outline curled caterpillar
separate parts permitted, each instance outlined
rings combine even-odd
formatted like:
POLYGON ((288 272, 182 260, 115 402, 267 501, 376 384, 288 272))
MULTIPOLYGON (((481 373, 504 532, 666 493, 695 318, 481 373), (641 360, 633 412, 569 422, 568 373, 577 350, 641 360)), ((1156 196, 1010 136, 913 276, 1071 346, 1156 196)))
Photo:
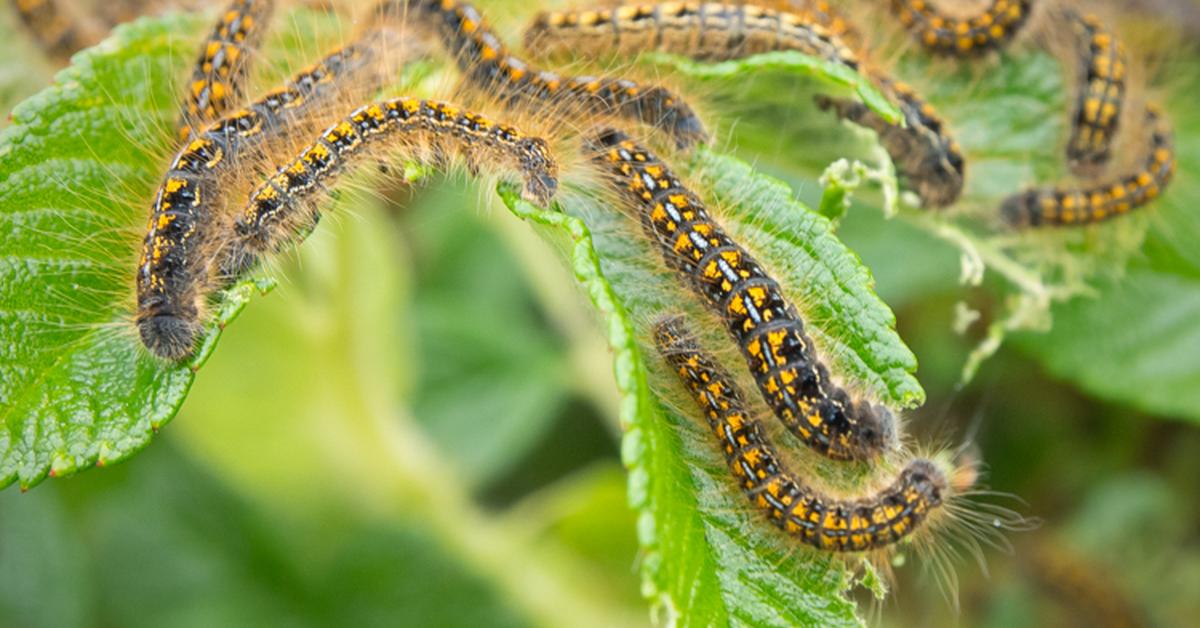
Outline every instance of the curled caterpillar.
POLYGON ((225 10, 212 32, 203 44, 190 80, 179 126, 179 136, 185 139, 193 128, 200 127, 222 116, 232 105, 243 101, 250 54, 259 44, 264 27, 274 10, 274 0, 234 0, 225 10))
POLYGON ((517 129, 443 102, 400 97, 362 106, 321 133, 319 137, 254 191, 234 227, 236 235, 222 275, 233 277, 247 269, 258 255, 280 248, 293 235, 309 228, 320 218, 315 196, 373 146, 381 146, 390 151, 401 150, 407 155, 441 162, 452 153, 464 156, 470 169, 477 172, 483 165, 510 169, 524 177, 526 198, 545 205, 557 189, 557 167, 544 140, 526 136, 517 129))
POLYGON ((87 25, 78 20, 59 6, 59 0, 9 0, 21 22, 44 51, 57 60, 64 62, 75 52, 99 40, 98 34, 91 32, 87 25))
POLYGON ((570 11, 539 14, 525 33, 526 49, 547 56, 570 54, 580 56, 602 53, 633 54, 654 50, 684 55, 703 60, 721 60, 739 58, 769 51, 794 50, 857 69, 859 63, 853 51, 834 34, 806 14, 780 11, 755 5, 683 2, 668 2, 659 4, 624 5, 605 10, 570 11))
POLYGON ((1147 126, 1150 130, 1150 147, 1143 165, 1138 171, 1111 182, 1080 189, 1045 187, 1035 187, 1006 198, 1001 204, 1001 214, 1006 223, 1014 227, 1060 226, 1096 223, 1122 215, 1147 204, 1159 196, 1172 179, 1176 168, 1172 132, 1168 121, 1158 105, 1147 104, 1145 117, 1147 126))
POLYGON ((934 54, 952 56, 961 56, 979 54, 1004 47, 1011 41, 1027 22, 1031 12, 1033 0, 993 0, 989 6, 976 15, 960 18, 944 14, 937 10, 929 0, 891 0, 892 11, 925 49, 934 54))
POLYGON ((669 133, 681 149, 707 140, 707 134, 700 120, 688 104, 677 95, 662 87, 642 85, 629 80, 597 77, 567 77, 534 68, 511 54, 472 5, 451 0, 394 0, 401 4, 409 19, 436 31, 442 44, 455 59, 472 84, 484 93, 497 95, 509 106, 536 112, 557 109, 567 112, 612 115, 641 122, 669 133))
POLYGON ((1122 43, 1095 16, 1082 16, 1069 11, 1067 18, 1079 41, 1080 53, 1079 85, 1076 105, 1072 118, 1071 133, 1066 150, 1069 166, 1078 174, 1093 175, 1111 158, 1111 145, 1115 140, 1126 91, 1127 54, 1122 43))
POLYGON ((336 92, 339 84, 362 75, 379 53, 386 35, 378 32, 328 55, 320 62, 298 73, 283 87, 270 92, 246 108, 222 118, 194 136, 174 158, 157 193, 144 239, 137 277, 137 309, 135 318, 143 344, 154 354, 165 359, 178 360, 190 355, 200 327, 200 311, 209 281, 209 261, 200 254, 214 236, 208 228, 221 195, 220 180, 235 167, 241 155, 272 138, 307 111, 336 92))
POLYGON ((949 134, 936 110, 922 99, 905 83, 878 76, 874 79, 899 105, 907 127, 892 125, 862 103, 818 94, 813 98, 821 110, 833 110, 838 117, 875 131, 881 144, 907 182, 915 191, 925 206, 935 208, 948 206, 957 200, 962 192, 965 176, 965 160, 960 147, 949 134))
POLYGON ((930 460, 916 459, 909 462, 892 484, 876 494, 853 500, 835 500, 820 494, 789 469, 779 455, 765 430, 751 415, 732 377, 692 340, 680 317, 663 319, 654 329, 656 348, 665 361, 671 366, 703 412, 723 452, 728 465, 748 498, 776 526, 800 541, 819 550, 835 552, 860 552, 889 546, 913 534, 953 491, 948 475, 930 460))
POLYGON ((611 177, 612 184, 636 207, 645 232, 659 248, 668 265, 680 272, 714 312, 722 317, 756 380, 760 392, 781 422, 811 449, 836 460, 856 460, 873 458, 895 444, 894 416, 884 406, 852 400, 845 390, 833 383, 825 366, 818 360, 812 340, 805 334, 803 322, 778 285, 745 249, 732 240, 709 215, 699 197, 683 186, 665 164, 618 131, 606 130, 589 139, 587 148, 594 163, 611 177))

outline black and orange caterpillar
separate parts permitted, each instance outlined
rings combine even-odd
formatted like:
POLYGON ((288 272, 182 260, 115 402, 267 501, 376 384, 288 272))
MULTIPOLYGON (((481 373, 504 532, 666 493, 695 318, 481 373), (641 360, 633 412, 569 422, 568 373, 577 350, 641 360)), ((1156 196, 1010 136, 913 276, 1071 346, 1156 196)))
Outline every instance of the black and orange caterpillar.
POLYGON ((925 206, 935 208, 951 205, 960 197, 964 186, 966 163, 960 146, 947 131, 944 121, 934 108, 918 96, 912 88, 905 83, 877 76, 876 80, 897 102, 906 123, 905 127, 894 126, 861 102, 818 94, 814 99, 820 109, 831 110, 840 118, 872 130, 878 135, 880 143, 891 158, 897 169, 925 206))
POLYGON ((1111 146, 1115 140, 1123 106, 1126 99, 1126 77, 1128 58, 1123 43, 1094 16, 1068 12, 1066 18, 1077 38, 1080 52, 1078 90, 1076 103, 1071 122, 1071 133, 1066 150, 1069 166, 1078 174, 1095 175, 1111 159, 1111 146))
POLYGON ((379 31, 334 52, 297 74, 284 86, 270 92, 256 102, 217 121, 195 135, 175 156, 157 193, 146 230, 136 278, 137 296, 136 322, 142 342, 153 354, 166 359, 180 359, 191 354, 199 330, 203 302, 211 288, 211 258, 201 253, 212 248, 213 241, 222 237, 211 229, 217 204, 222 197, 221 183, 245 155, 293 126, 294 120, 337 93, 338 85, 362 76, 373 64, 388 37, 379 31))
POLYGON ((886 407, 852 399, 846 391, 832 382, 827 368, 820 361, 795 307, 786 299, 779 284, 710 217, 702 201, 676 178, 667 165, 619 131, 605 130, 588 139, 587 149, 593 162, 610 178, 612 184, 635 209, 646 233, 658 247, 668 265, 678 271, 716 314, 724 319, 728 331, 738 345, 764 399, 784 425, 813 450, 836 460, 870 459, 895 446, 894 417, 886 407))
POLYGON ((480 14, 472 5, 454 0, 392 0, 384 5, 400 4, 400 9, 384 6, 385 11, 401 11, 405 20, 434 31, 447 51, 478 90, 502 101, 506 106, 544 115, 600 114, 643 123, 670 134, 679 147, 687 147, 707 140, 708 136, 701 121, 690 106, 677 95, 662 87, 642 85, 630 80, 602 77, 568 77, 532 67, 512 54, 493 32, 480 14))
POLYGON ((526 47, 545 55, 568 54, 583 56, 600 53, 634 54, 641 51, 658 50, 705 60, 733 59, 775 50, 794 50, 862 71, 898 104, 905 119, 904 127, 891 124, 859 102, 820 96, 816 100, 822 109, 832 109, 841 118, 874 130, 902 175, 928 208, 950 206, 961 195, 965 174, 965 158, 937 112, 904 83, 890 79, 877 70, 866 69, 855 51, 836 34, 851 32, 846 21, 827 5, 796 12, 747 4, 670 2, 660 4, 626 5, 598 11, 573 11, 540 14, 526 31, 526 47))
POLYGON ((525 198, 544 205, 557 189, 557 166, 544 139, 524 135, 521 131, 445 102, 398 97, 362 106, 321 133, 318 138, 252 192, 249 202, 234 224, 235 235, 221 274, 234 278, 249 267, 259 255, 279 249, 295 235, 308 230, 319 218, 318 198, 334 179, 376 146, 390 152, 401 152, 407 157, 441 162, 451 155, 462 155, 472 173, 485 167, 516 172, 525 180, 525 198))
POLYGON ((791 469, 779 455, 765 429, 752 416, 731 376, 692 339, 681 317, 663 319, 654 328, 656 349, 674 371, 704 414, 731 470, 741 488, 756 508, 774 525, 801 542, 822 551, 839 552, 863 552, 888 547, 914 534, 946 500, 954 489, 947 475, 932 461, 921 459, 910 460, 891 485, 878 492, 858 499, 846 500, 832 499, 813 489, 791 469))
POLYGON ((1004 47, 1016 36, 1028 21, 1033 7, 1033 0, 994 0, 979 13, 966 17, 956 17, 941 12, 928 0, 890 0, 891 9, 903 25, 926 50, 933 54, 951 56, 975 55, 1004 47))
POLYGON ((233 105, 243 102, 251 52, 257 48, 264 28, 274 10, 274 0, 234 0, 222 14, 217 24, 202 46, 190 80, 179 126, 179 135, 185 140, 191 131, 221 117, 233 105))
POLYGON ((1152 103, 1146 106, 1145 123, 1150 133, 1150 146, 1142 167, 1137 171, 1108 183, 1101 183, 1087 188, 1035 187, 1006 198, 1001 204, 1001 213, 1005 222, 1014 227, 1060 226, 1091 224, 1114 218, 1141 207, 1158 197, 1173 177, 1176 167, 1172 132, 1169 122, 1160 108, 1152 103))
POLYGON ((859 64, 856 54, 838 35, 807 15, 747 4, 728 4, 713 2, 667 2, 617 6, 603 10, 583 10, 540 13, 525 31, 525 48, 544 56, 568 55, 583 56, 597 53, 631 55, 654 50, 683 55, 702 60, 721 60, 739 58, 770 51, 793 50, 857 69, 859 64))

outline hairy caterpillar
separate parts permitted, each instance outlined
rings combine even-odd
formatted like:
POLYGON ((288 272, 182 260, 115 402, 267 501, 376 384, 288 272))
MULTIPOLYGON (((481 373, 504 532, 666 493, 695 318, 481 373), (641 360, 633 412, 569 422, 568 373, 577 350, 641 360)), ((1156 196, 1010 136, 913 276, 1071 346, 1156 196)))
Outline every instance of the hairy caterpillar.
POLYGON ((234 168, 241 155, 269 140, 337 90, 338 86, 364 74, 381 52, 387 36, 378 31, 349 46, 334 51, 318 63, 298 73, 285 86, 270 92, 244 109, 222 118, 195 136, 173 159, 156 196, 145 234, 137 277, 137 310, 135 318, 143 344, 158 357, 178 360, 190 354, 200 326, 201 306, 210 281, 207 257, 201 254, 217 236, 209 231, 216 203, 220 200, 220 179, 234 168))
POLYGON ((893 12, 926 50, 934 54, 956 56, 979 54, 1005 46, 1016 36, 1028 20, 1034 0, 992 0, 991 4, 980 13, 967 17, 954 17, 938 11, 929 0, 891 0, 890 4, 893 12))
POLYGON ((1080 52, 1079 91, 1072 119, 1071 132, 1066 151, 1069 165, 1076 173, 1092 175, 1111 159, 1111 146, 1115 139, 1125 98, 1128 59, 1124 46, 1095 16, 1081 16, 1073 12, 1067 12, 1067 19, 1079 40, 1080 52))
POLYGON ((362 106, 321 133, 319 137, 254 191, 244 211, 236 220, 233 248, 224 264, 223 276, 236 276, 250 266, 258 255, 281 247, 292 234, 301 232, 315 223, 319 217, 314 196, 372 146, 381 144, 390 150, 403 149, 407 154, 441 161, 455 153, 464 156, 471 171, 478 171, 483 164, 505 167, 519 173, 525 179, 525 195, 530 200, 545 205, 557 188, 557 167, 544 140, 526 136, 517 129, 443 102, 400 97, 362 106))
POLYGON ((1138 171, 1108 183, 1077 189, 1042 187, 1032 188, 1008 197, 1001 204, 1001 216, 1010 225, 1016 227, 1058 226, 1090 224, 1113 218, 1145 205, 1158 197, 1174 175, 1175 163, 1172 130, 1164 114, 1157 105, 1147 104, 1145 117, 1147 126, 1150 130, 1150 146, 1143 165, 1138 171))
POLYGON ((892 125, 862 103, 818 94, 814 99, 820 109, 834 111, 838 117, 873 130, 877 133, 880 142, 910 186, 914 189, 924 205, 935 208, 948 206, 957 200, 962 192, 965 176, 965 160, 960 147, 948 133, 938 113, 906 84, 876 75, 876 80, 898 103, 906 122, 907 128, 892 125))
POLYGON ((707 140, 707 133, 693 109, 677 95, 659 86, 641 85, 630 80, 598 77, 567 77, 534 68, 512 55, 472 5, 454 0, 392 0, 392 4, 400 4, 411 20, 415 16, 419 25, 436 32, 442 44, 455 59, 472 84, 482 92, 496 95, 508 106, 534 112, 560 107, 565 112, 611 115, 640 122, 665 131, 672 136, 679 147, 686 147, 707 140))
MULTIPOLYGON (((527 47, 547 54, 566 53, 585 55, 603 52, 635 53, 639 51, 660 50, 702 59, 718 60, 743 57, 772 50, 795 50, 858 69, 861 61, 847 45, 806 14, 797 14, 744 4, 696 3, 671 2, 662 4, 624 5, 603 11, 584 11, 540 14, 526 32, 527 47)), ((953 203, 962 193, 965 163, 960 147, 949 135, 937 112, 904 84, 871 71, 869 77, 897 102, 907 122, 905 127, 891 125, 861 103, 818 96, 817 101, 823 110, 833 108, 840 117, 877 131, 884 147, 927 206, 942 207, 953 203)), ((843 24, 836 16, 824 12, 822 20, 843 24)))
POLYGON ((834 459, 844 460, 873 458, 895 444, 894 417, 885 407, 851 399, 845 390, 833 383, 825 366, 820 362, 795 308, 786 298, 777 282, 714 222, 698 197, 680 183, 665 164, 617 130, 605 130, 589 139, 587 148, 594 163, 611 176, 612 183, 637 209, 644 230, 657 245, 668 265, 687 277, 693 290, 700 294, 714 312, 722 317, 741 351, 765 400, 785 426, 813 450, 834 459))
POLYGON ((780 457, 765 430, 751 415, 731 376, 693 341, 679 316, 659 321, 654 330, 656 347, 661 356, 674 370, 703 412, 722 449, 727 463, 748 498, 773 524, 798 540, 819 550, 837 552, 858 552, 887 547, 913 534, 946 499, 954 488, 946 474, 930 460, 920 459, 910 461, 891 485, 876 494, 853 500, 834 500, 817 492, 791 470, 780 457))
POLYGON ((258 46, 264 27, 274 10, 274 0, 233 0, 223 13, 217 24, 203 45, 190 81, 179 125, 180 138, 185 140, 193 128, 202 126, 222 116, 232 105, 243 101, 250 54, 258 46))
POLYGON ((548 56, 567 54, 582 55, 597 53, 634 54, 654 49, 704 60, 724 60, 777 50, 794 50, 857 69, 858 61, 853 51, 835 35, 810 17, 753 5, 706 2, 668 2, 659 4, 624 5, 601 11, 587 10, 539 14, 525 32, 526 49, 548 56))
POLYGON ((75 52, 96 42, 99 38, 98 34, 59 6, 58 0, 11 0, 10 2, 21 22, 45 52, 57 60, 63 62, 75 52))

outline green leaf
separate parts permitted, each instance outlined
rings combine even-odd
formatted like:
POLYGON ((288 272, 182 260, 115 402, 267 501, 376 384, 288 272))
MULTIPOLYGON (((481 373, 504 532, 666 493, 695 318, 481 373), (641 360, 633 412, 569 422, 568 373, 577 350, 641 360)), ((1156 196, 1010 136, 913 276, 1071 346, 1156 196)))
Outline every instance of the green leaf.
POLYGON ((809 76, 828 84, 844 86, 852 89, 867 106, 879 114, 885 120, 895 123, 901 120, 900 111, 875 85, 861 74, 844 65, 800 53, 796 51, 776 51, 718 63, 699 62, 683 57, 659 54, 649 56, 674 66, 683 75, 697 79, 745 82, 751 76, 762 73, 767 82, 777 82, 793 79, 798 76, 809 76))
MULTIPOLYGON (((639 514, 639 539, 643 549, 644 592, 684 625, 857 625, 853 604, 844 597, 852 576, 837 559, 797 550, 744 505, 706 429, 698 421, 679 415, 650 393, 653 369, 648 369, 640 339, 648 338, 646 326, 656 313, 689 309, 674 277, 663 272, 658 252, 636 234, 636 223, 584 190, 564 191, 557 211, 543 210, 521 201, 515 188, 502 186, 499 194, 512 212, 542 227, 549 239, 561 245, 584 289, 602 315, 614 354, 614 373, 623 398, 621 420, 626 429, 622 454, 629 471, 629 499, 639 514)), ((908 407, 924 401, 923 392, 912 374, 917 362, 895 333, 893 313, 871 292, 872 278, 856 257, 833 236, 831 222, 795 201, 787 186, 757 173, 736 159, 701 150, 686 170, 688 179, 711 200, 727 228, 778 273, 782 284, 790 288, 810 323, 809 327, 835 371, 859 382, 892 407, 908 407)), ((661 388, 673 385, 659 373, 654 380, 661 388)))
POLYGON ((1143 410, 1200 423, 1200 316, 1200 278, 1138 268, 1104 288, 1098 297, 1080 299, 1055 309, 1055 331, 1049 334, 1029 334, 1021 336, 1020 345, 1038 357, 1052 374, 1076 383, 1085 390, 1102 398, 1129 403, 1143 410))
POLYGON ((1200 115, 1189 100, 1200 82, 1200 78, 1192 68, 1181 68, 1175 75, 1192 89, 1178 89, 1176 97, 1167 103, 1175 129, 1178 174, 1162 197, 1143 217, 1151 225, 1140 256, 1133 259, 1127 272, 1098 283, 1093 294, 1054 309, 1055 327, 1049 334, 1023 335, 1019 346, 1044 363, 1052 374, 1075 383, 1097 397, 1127 403, 1146 411, 1200 423, 1200 301, 1200 256, 1194 243, 1200 238, 1200 217, 1195 210, 1200 201, 1200 182, 1188 174, 1200 171, 1200 115))
POLYGON ((187 364, 168 364, 153 358, 140 347, 129 321, 139 232, 170 141, 167 129, 177 113, 173 82, 180 58, 190 57, 191 40, 179 34, 198 32, 204 19, 180 16, 157 21, 144 21, 119 29, 109 41, 76 57, 74 65, 59 75, 56 84, 14 109, 14 124, 0 135, 0 336, 5 355, 0 362, 0 487, 19 479, 25 489, 49 475, 66 475, 88 466, 121 461, 145 445, 154 432, 173 417, 225 324, 234 319, 253 291, 251 283, 230 291, 207 330, 202 350, 187 364))
MULTIPOLYGON (((407 207, 404 213, 405 234, 411 245, 417 291, 413 298, 419 347, 420 381, 413 391, 413 414, 443 451, 448 452, 471 486, 480 487, 503 477, 539 442, 567 404, 571 391, 564 345, 537 307, 529 280, 487 216, 466 209, 478 200, 478 192, 451 185, 449 181, 439 180, 439 184, 407 207)), ((498 217, 513 223, 507 214, 498 217)))
POLYGON ((90 474, 68 483, 53 483, 29 494, 0 493, 0 612, 4 625, 31 628, 103 626, 146 627, 177 626, 309 626, 351 624, 358 626, 536 626, 498 586, 459 552, 428 519, 386 519, 345 508, 332 515, 297 516, 246 494, 244 485, 218 477, 181 448, 173 433, 125 467, 102 474, 90 474))

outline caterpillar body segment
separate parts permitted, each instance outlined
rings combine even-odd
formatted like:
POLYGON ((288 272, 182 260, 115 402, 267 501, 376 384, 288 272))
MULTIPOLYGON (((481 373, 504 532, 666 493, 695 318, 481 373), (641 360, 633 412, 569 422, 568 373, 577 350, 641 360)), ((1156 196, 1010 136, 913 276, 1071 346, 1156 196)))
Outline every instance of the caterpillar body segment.
POLYGON ((937 208, 951 205, 961 196, 965 179, 965 159, 959 145, 950 135, 942 119, 935 109, 916 94, 908 84, 876 75, 875 80, 881 87, 899 106, 906 123, 906 127, 894 126, 860 102, 818 94, 813 98, 820 109, 831 110, 840 118, 875 131, 881 144, 909 185, 916 193, 926 207, 937 208))
POLYGON ((21 23, 41 48, 50 56, 60 62, 65 63, 71 55, 81 49, 98 41, 100 35, 94 32, 87 25, 65 10, 59 4, 64 0, 9 0, 21 23))
POLYGON ((933 512, 941 507, 952 486, 947 475, 931 461, 918 458, 909 462, 892 484, 879 492, 859 499, 843 500, 830 499, 812 488, 792 471, 780 456, 765 429, 754 419, 732 377, 694 342, 680 316, 661 320, 653 330, 656 348, 702 410, 736 480, 753 505, 773 524, 801 542, 819 550, 834 552, 861 552, 888 547, 916 532, 933 512))
POLYGON ((587 148, 594 163, 611 178, 612 184, 636 210, 645 232, 660 250, 668 266, 680 272, 713 312, 722 317, 729 333, 737 343, 763 397, 781 422, 810 448, 835 460, 871 459, 895 446, 894 418, 887 408, 861 400, 852 400, 849 394, 831 381, 827 368, 818 360, 812 340, 805 334, 803 322, 778 285, 746 250, 731 239, 710 216, 700 199, 683 185, 663 162, 616 130, 605 130, 589 139, 587 148))
POLYGON ((902 24, 925 49, 933 54, 949 56, 962 56, 975 55, 1002 48, 1012 41, 1028 21, 1034 4, 1033 0, 994 0, 981 12, 972 16, 959 18, 939 11, 931 0, 889 0, 892 10, 902 24))
POLYGON ((507 106, 532 112, 553 111, 560 116, 602 114, 640 122, 668 133, 681 149, 708 140, 708 134, 699 118, 688 104, 677 95, 662 87, 640 84, 630 80, 604 77, 568 77, 535 68, 511 54, 472 5, 454 0, 408 0, 399 2, 409 18, 433 31, 475 88, 484 93, 496 96, 507 106))
POLYGON ((1001 203, 1001 214, 1004 221, 1014 227, 1064 226, 1090 224, 1111 219, 1146 205, 1158 197, 1173 178, 1176 166, 1172 131, 1163 111, 1156 105, 1148 103, 1145 118, 1150 137, 1150 146, 1142 166, 1135 172, 1106 183, 1099 183, 1085 188, 1035 187, 1010 196, 1001 203))
POLYGON ((557 189, 557 167, 546 142, 540 138, 525 136, 520 130, 443 102, 400 97, 362 106, 321 133, 319 137, 256 189, 235 224, 236 236, 222 274, 233 277, 250 267, 257 256, 279 248, 291 240, 294 235, 307 229, 319 218, 318 193, 330 185, 337 176, 376 146, 415 157, 439 161, 456 154, 465 157, 471 170, 478 172, 486 167, 516 172, 525 180, 525 198, 540 204, 546 204, 557 189))
POLYGON ((223 197, 222 181, 236 174, 236 167, 246 153, 253 151, 294 125, 296 121, 337 92, 340 84, 363 76, 379 54, 386 36, 378 32, 336 51, 294 76, 286 85, 267 94, 244 109, 216 121, 190 139, 172 161, 157 192, 147 227, 136 277, 137 307, 135 318, 142 342, 154 355, 174 361, 189 356, 200 328, 202 304, 212 284, 210 275, 213 241, 220 236, 209 229, 223 197))
POLYGON ((1079 85, 1066 152, 1069 166, 1075 173, 1093 176, 1111 159, 1111 146, 1115 140, 1127 90, 1126 78, 1128 59, 1124 46, 1096 16, 1083 16, 1069 11, 1066 18, 1078 40, 1080 54, 1079 67, 1079 85))
POLYGON ((185 139, 193 128, 198 128, 222 116, 232 106, 243 102, 250 58, 261 41, 262 34, 274 10, 274 0, 233 0, 222 13, 214 29, 202 45, 188 87, 179 125, 179 136, 185 139))
POLYGON ((770 51, 793 50, 858 69, 859 61, 855 54, 838 36, 809 16, 747 4, 730 4, 711 2, 668 2, 619 6, 599 11, 570 11, 539 14, 525 33, 526 49, 548 56, 603 54, 611 53, 629 55, 655 50, 706 60, 722 60, 739 58, 770 51))

